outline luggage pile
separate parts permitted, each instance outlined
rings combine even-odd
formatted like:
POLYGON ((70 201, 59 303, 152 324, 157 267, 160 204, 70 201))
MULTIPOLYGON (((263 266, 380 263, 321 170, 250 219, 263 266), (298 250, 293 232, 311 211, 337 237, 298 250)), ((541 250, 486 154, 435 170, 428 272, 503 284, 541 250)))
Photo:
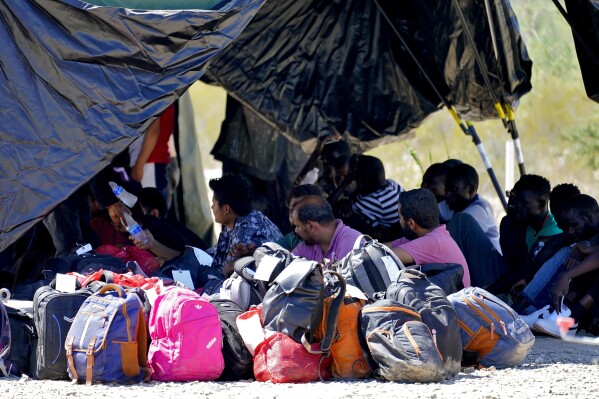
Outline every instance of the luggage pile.
POLYGON ((275 244, 268 243, 257 249, 253 256, 238 259, 233 276, 223 281, 214 278, 209 267, 198 263, 191 248, 177 261, 166 266, 172 275, 179 270, 189 270, 194 282, 205 287, 196 291, 174 283, 168 276, 148 277, 118 270, 122 264, 105 255, 56 260, 60 272, 71 270, 78 281, 74 289, 64 292, 56 281, 38 289, 32 301, 0 301, 0 374, 26 374, 36 379, 71 380, 86 384, 101 383, 135 384, 144 381, 230 381, 252 379, 277 383, 325 380, 374 378, 402 382, 432 382, 453 378, 465 364, 481 367, 510 367, 522 363, 534 343, 534 337, 524 322, 505 303, 482 289, 471 287, 459 290, 460 270, 456 265, 428 265, 421 270, 405 268, 393 254, 375 240, 367 239, 342 260, 326 267, 318 263, 294 256, 275 244))

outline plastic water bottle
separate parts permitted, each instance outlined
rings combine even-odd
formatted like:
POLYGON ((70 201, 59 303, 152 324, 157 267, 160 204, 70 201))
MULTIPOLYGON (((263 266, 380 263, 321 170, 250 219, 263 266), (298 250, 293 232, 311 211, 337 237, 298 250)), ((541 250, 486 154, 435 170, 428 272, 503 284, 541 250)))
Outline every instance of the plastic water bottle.
POLYGON ((127 191, 122 187, 114 182, 108 182, 113 192, 127 207, 132 208, 137 201, 137 197, 127 191))
POLYGON ((123 212, 127 223, 127 230, 131 236, 142 243, 147 243, 147 238, 144 232, 141 227, 133 218, 128 212, 123 212))

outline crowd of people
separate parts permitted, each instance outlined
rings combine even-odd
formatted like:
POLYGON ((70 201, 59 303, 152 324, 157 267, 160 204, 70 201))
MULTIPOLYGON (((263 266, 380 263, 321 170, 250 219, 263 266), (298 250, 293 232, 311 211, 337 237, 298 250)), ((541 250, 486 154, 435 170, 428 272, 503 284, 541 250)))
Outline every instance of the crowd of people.
POLYGON ((263 213, 253 207, 253 190, 249 180, 238 174, 226 174, 208 183, 213 193, 211 206, 215 222, 223 226, 215 246, 210 248, 192 231, 169 216, 172 200, 168 142, 174 126, 168 111, 127 154, 128 158, 123 167, 110 166, 56 208, 43 222, 53 241, 56 257, 71 253, 83 242, 94 245, 135 245, 150 252, 162 262, 176 258, 190 245, 212 255, 212 268, 225 278, 232 274, 235 260, 250 254, 265 242, 275 242, 295 255, 326 264, 340 261, 366 235, 385 243, 406 266, 434 263, 453 263, 463 266, 463 285, 481 287, 505 299, 533 329, 558 337, 557 315, 571 316, 576 322, 573 327, 598 335, 599 265, 599 207, 595 199, 583 193, 573 184, 560 184, 552 188, 547 178, 532 174, 522 175, 509 194, 508 209, 498 227, 491 204, 478 193, 479 177, 475 167, 454 159, 431 165, 423 174, 421 188, 408 190, 386 176, 383 163, 374 156, 353 154, 348 143, 339 140, 325 144, 321 155, 320 174, 317 181, 297 180, 287 199, 291 231, 283 231, 263 213), (115 181, 138 198, 132 209, 125 206, 108 182, 115 181), (143 240, 129 235, 126 212, 146 233, 143 240))

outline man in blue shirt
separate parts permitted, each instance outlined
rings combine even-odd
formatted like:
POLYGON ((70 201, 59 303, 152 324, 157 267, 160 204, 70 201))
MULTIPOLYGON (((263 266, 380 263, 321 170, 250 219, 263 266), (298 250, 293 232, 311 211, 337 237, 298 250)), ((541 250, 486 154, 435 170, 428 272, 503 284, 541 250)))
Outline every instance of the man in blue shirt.
POLYGON ((209 180, 209 186, 214 192, 211 208, 216 222, 222 224, 223 228, 218 240, 213 257, 212 267, 221 272, 226 277, 232 274, 234 261, 242 256, 251 255, 256 248, 266 242, 275 242, 282 237, 279 228, 262 213, 252 209, 251 185, 246 179, 238 175, 226 175, 221 178, 209 180))

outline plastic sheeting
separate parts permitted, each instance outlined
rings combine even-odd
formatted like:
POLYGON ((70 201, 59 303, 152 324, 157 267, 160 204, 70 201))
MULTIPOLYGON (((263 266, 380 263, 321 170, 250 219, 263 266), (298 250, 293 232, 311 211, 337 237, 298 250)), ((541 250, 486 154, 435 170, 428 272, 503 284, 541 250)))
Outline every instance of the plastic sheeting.
POLYGON ((134 11, 122 8, 98 7, 76 0, 0 0, 0 39, 3 45, 0 60, 0 251, 47 214, 61 201, 101 170, 149 126, 158 114, 174 101, 203 74, 209 62, 243 30, 266 0, 233 0, 217 11, 134 11))
POLYGON ((588 97, 598 103, 599 101, 599 0, 565 0, 569 18, 580 38, 574 35, 574 40, 586 92, 588 97))
MULTIPOLYGON (((365 150, 389 136, 399 136, 418 126, 426 117, 441 106, 442 102, 373 1, 349 0, 345 1, 281 0, 267 2, 237 40, 220 55, 210 68, 206 76, 226 89, 229 94, 262 119, 275 126, 290 142, 297 144, 333 132, 349 134, 365 150)), ((474 52, 476 46, 489 73, 492 89, 498 97, 505 97, 515 108, 518 98, 531 89, 530 81, 532 65, 521 38, 516 18, 507 0, 491 0, 501 62, 496 62, 483 0, 462 0, 458 2, 476 43, 474 48, 468 41, 453 1, 422 0, 396 1, 386 0, 379 3, 441 94, 454 105, 466 119, 477 120, 496 117, 493 98, 475 61, 474 52)), ((234 158, 238 161, 250 166, 256 156, 239 151, 234 158)))

